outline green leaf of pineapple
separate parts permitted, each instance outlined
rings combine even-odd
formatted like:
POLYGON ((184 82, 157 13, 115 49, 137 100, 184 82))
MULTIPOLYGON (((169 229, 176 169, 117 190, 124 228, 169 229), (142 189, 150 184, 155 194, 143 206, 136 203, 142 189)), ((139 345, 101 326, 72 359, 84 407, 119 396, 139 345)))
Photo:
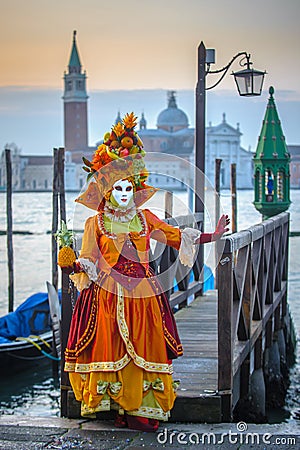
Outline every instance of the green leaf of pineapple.
POLYGON ((54 235, 60 247, 71 246, 75 241, 75 236, 73 231, 69 230, 68 229, 66 223, 62 220, 61 220, 60 224, 60 228, 54 235))

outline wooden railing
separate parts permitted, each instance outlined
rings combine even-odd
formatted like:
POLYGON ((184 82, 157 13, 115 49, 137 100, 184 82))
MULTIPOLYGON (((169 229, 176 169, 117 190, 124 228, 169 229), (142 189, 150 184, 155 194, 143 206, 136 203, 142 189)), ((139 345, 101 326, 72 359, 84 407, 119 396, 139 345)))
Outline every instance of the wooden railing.
MULTIPOLYGON (((169 300, 171 308, 181 308, 187 305, 188 298, 193 295, 202 294, 203 282, 203 278, 201 274, 203 268, 203 264, 200 251, 197 255, 193 268, 189 268, 181 264, 178 257, 178 251, 173 248, 160 243, 156 241, 154 249, 150 255, 151 264, 155 274, 159 276, 161 273, 160 281, 169 300), (193 281, 190 281, 191 277, 191 272, 193 272, 193 281)), ((190 215, 178 216, 173 218, 165 219, 166 222, 181 229, 188 227, 194 227, 201 230, 203 222, 203 213, 196 213, 190 215)))
POLYGON ((251 383, 251 377, 254 372, 263 369, 263 357, 265 352, 277 338, 278 331, 283 328, 287 312, 287 283, 288 261, 289 223, 289 213, 282 213, 255 226, 222 239, 219 244, 223 246, 219 253, 218 276, 218 390, 222 398, 222 407, 223 421, 231 420, 234 408, 239 400, 248 396, 251 383))

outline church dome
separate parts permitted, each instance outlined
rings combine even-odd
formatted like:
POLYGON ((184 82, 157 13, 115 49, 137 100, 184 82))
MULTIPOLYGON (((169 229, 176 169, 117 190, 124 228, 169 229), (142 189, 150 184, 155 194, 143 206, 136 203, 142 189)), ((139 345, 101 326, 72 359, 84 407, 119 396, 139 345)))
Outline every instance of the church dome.
POLYGON ((176 102, 175 91, 169 91, 168 94, 168 107, 159 113, 157 121, 157 128, 166 130, 167 131, 176 131, 184 128, 188 128, 189 124, 188 122, 188 118, 184 111, 178 108, 176 102))

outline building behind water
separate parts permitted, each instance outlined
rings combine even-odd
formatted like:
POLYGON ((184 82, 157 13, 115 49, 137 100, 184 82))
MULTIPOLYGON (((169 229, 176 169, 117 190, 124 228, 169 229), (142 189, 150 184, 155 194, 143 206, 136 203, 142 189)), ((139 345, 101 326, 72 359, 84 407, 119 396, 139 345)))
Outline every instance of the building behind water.
MULTIPOLYGON (((195 150, 195 129, 189 126, 189 120, 187 114, 179 108, 175 91, 168 91, 166 108, 158 113, 156 127, 152 129, 147 127, 147 114, 141 113, 138 132, 144 143, 144 147, 147 153, 147 168, 150 172, 149 183, 168 190, 185 189, 187 185, 193 185, 194 170, 193 166, 195 150)), ((65 183, 67 191, 80 191, 86 181, 85 174, 82 169, 82 155, 90 159, 101 140, 93 146, 89 146, 88 133, 88 107, 87 74, 83 71, 77 45, 76 34, 74 30, 71 52, 67 70, 64 74, 64 91, 63 95, 64 115, 64 145, 66 153, 65 164, 65 183)), ((221 173, 221 188, 230 189, 230 167, 231 163, 236 163, 237 183, 237 189, 253 189, 253 153, 241 147, 241 133, 239 123, 235 127, 227 123, 225 113, 223 113, 222 121, 216 125, 209 124, 206 130, 205 172, 208 179, 214 186, 215 166, 215 158, 222 158, 221 173)), ((15 143, 5 145, 11 149, 12 169, 12 183, 14 191, 50 191, 52 187, 53 165, 51 156, 23 154, 15 143)), ((291 187, 300 187, 300 146, 291 146, 292 157, 291 170, 291 187)), ((5 152, 3 151, 0 160, 0 189, 4 190, 6 186, 5 152)), ((116 112, 116 122, 121 120, 120 112, 116 112)))

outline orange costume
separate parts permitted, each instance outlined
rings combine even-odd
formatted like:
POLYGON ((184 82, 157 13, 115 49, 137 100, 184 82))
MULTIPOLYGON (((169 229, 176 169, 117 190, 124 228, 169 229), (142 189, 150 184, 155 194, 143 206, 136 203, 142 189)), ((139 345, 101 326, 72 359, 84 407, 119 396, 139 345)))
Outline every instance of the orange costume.
MULTIPOLYGON (((201 231, 189 228, 182 230, 167 224, 148 210, 138 208, 155 193, 155 189, 144 184, 148 175, 143 162, 144 151, 142 143, 134 129, 137 120, 131 112, 105 136, 103 144, 99 146, 91 162, 84 158, 85 169, 96 181, 89 184, 86 192, 76 200, 98 212, 86 221, 80 256, 74 264, 74 272, 70 277, 80 292, 73 313, 65 357, 65 371, 69 372, 70 381, 77 400, 81 402, 83 416, 92 417, 98 412, 113 409, 118 412, 117 420, 125 414, 126 420, 117 423, 122 426, 150 431, 157 430, 158 420, 167 420, 175 400, 178 382, 172 379, 172 360, 183 354, 173 314, 159 281, 159 277, 154 275, 149 263, 150 237, 177 249, 182 264, 192 267, 195 253, 195 243, 200 243, 201 231)), ((212 235, 207 233, 203 242, 213 240, 212 235)), ((225 228, 221 225, 221 236, 225 228)))
POLYGON ((85 226, 81 251, 78 261, 83 271, 70 276, 77 285, 86 288, 82 290, 74 310, 66 353, 65 370, 69 372, 70 380, 77 400, 82 401, 82 415, 89 416, 99 411, 114 409, 132 415, 162 420, 167 420, 175 399, 175 392, 179 382, 173 382, 171 359, 182 355, 182 349, 173 316, 159 282, 153 274, 149 265, 148 256, 151 236, 178 249, 180 249, 182 231, 163 222, 148 210, 137 210, 135 217, 123 227, 128 227, 128 233, 112 233, 105 228, 104 215, 103 211, 88 219, 85 226), (131 225, 136 230, 130 231, 131 225))

